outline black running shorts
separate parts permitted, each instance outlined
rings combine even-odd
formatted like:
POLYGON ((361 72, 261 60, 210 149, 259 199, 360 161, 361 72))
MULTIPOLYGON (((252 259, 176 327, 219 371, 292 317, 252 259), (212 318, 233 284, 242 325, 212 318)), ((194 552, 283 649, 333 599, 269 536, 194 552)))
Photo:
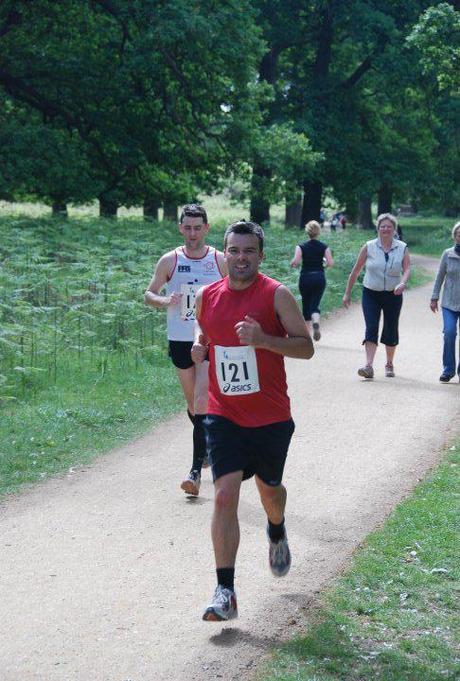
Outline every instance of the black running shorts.
POLYGON ((226 474, 242 470, 244 480, 256 475, 269 486, 277 486, 281 484, 285 463, 290 442, 295 426, 293 419, 258 427, 243 427, 223 417, 208 414, 204 421, 206 436, 207 452, 212 471, 214 481, 226 474))
POLYGON ((191 351, 193 343, 192 341, 178 341, 168 340, 169 348, 169 355, 175 367, 179 369, 186 369, 191 368, 194 364, 191 357, 191 351))

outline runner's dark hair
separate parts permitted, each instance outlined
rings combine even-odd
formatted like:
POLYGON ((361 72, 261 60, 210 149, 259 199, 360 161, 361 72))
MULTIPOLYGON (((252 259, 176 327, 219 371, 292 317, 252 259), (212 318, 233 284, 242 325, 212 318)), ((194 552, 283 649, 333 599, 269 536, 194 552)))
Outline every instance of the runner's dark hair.
POLYGON ((206 211, 203 206, 197 204, 191 203, 193 204, 188 204, 183 207, 180 217, 180 222, 181 224, 186 216, 191 217, 201 217, 204 223, 208 225, 208 220, 206 211))
POLYGON ((264 247, 264 233, 262 227, 254 222, 247 221, 243 219, 233 223, 228 226, 225 233, 224 238, 224 249, 227 245, 228 236, 232 233, 239 234, 251 234, 257 236, 259 243, 259 251, 262 252, 264 247))

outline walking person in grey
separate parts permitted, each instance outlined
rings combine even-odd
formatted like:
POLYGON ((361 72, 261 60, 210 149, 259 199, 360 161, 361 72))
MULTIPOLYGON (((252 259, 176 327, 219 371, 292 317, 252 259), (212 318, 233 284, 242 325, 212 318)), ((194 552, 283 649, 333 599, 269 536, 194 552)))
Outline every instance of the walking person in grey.
POLYGON ((443 369, 439 380, 444 383, 448 383, 457 371, 460 380, 460 357, 456 368, 456 346, 457 328, 460 323, 460 222, 456 222, 452 230, 452 237, 454 241, 454 246, 445 250, 442 255, 434 285, 430 303, 430 308, 434 313, 438 311, 438 302, 441 288, 444 283, 441 305, 443 317, 443 332, 444 336, 443 353, 443 369))
POLYGON ((385 377, 395 377, 393 358, 399 341, 398 323, 403 300, 402 295, 410 275, 410 258, 406 244, 396 237, 398 224, 396 217, 389 213, 384 213, 377 217, 377 238, 369 241, 362 247, 349 277, 342 304, 347 308, 350 306, 352 289, 363 267, 366 268, 363 284, 362 305, 366 328, 363 342, 366 354, 366 364, 358 370, 358 375, 371 380, 374 376, 373 363, 377 348, 380 318, 383 311, 383 327, 380 340, 385 346, 386 354, 385 377))

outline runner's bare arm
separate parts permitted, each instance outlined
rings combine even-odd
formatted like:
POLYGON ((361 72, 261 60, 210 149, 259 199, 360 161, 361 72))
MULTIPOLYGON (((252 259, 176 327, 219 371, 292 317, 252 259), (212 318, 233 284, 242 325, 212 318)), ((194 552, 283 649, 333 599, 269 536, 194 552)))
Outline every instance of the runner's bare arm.
POLYGON ((351 298, 351 292, 354 285, 366 261, 367 255, 367 245, 365 244, 361 249, 359 253, 356 261, 354 267, 353 267, 349 276, 345 293, 343 297, 343 306, 347 308, 350 306, 351 298))
POLYGON ((175 258, 174 252, 170 252, 162 256, 158 262, 153 276, 147 289, 144 295, 144 302, 148 305, 159 308, 165 308, 171 305, 175 305, 179 303, 181 298, 181 293, 174 292, 168 296, 160 295, 160 292, 168 281, 174 266, 175 258))
POLYGON ((223 277, 227 276, 228 272, 227 263, 224 255, 221 251, 217 251, 217 260, 220 271, 223 277))
POLYGON ((192 360, 196 364, 200 364, 207 358, 208 350, 208 343, 205 335, 200 327, 199 318, 201 310, 201 304, 203 288, 200 288, 196 294, 195 305, 194 341, 192 346, 191 353, 192 360))
POLYGON ((266 334, 258 322, 247 315, 244 320, 236 324, 235 328, 241 344, 247 344, 259 348, 265 349, 287 357, 303 359, 310 359, 314 353, 313 343, 307 329, 302 315, 293 295, 285 286, 281 285, 275 291, 275 311, 288 336, 286 337, 279 337, 266 334))
POLYGON ((299 245, 296 245, 295 252, 294 256, 290 263, 291 268, 292 267, 296 267, 301 263, 302 259, 302 253, 301 249, 299 245))

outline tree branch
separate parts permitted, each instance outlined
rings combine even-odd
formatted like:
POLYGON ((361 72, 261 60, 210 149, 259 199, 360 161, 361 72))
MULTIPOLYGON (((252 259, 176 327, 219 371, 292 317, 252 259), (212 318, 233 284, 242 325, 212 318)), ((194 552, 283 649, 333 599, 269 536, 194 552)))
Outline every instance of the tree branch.
POLYGON ((122 41, 119 50, 120 57, 124 55, 124 53, 126 44, 131 38, 128 27, 126 23, 122 18, 113 3, 109 0, 92 0, 92 3, 99 6, 106 13, 113 17, 120 27, 122 34, 122 41))
POLYGON ((372 61, 370 56, 369 56, 359 65, 351 76, 341 83, 341 87, 345 89, 350 89, 355 86, 358 81, 363 77, 366 72, 372 68, 372 61))

